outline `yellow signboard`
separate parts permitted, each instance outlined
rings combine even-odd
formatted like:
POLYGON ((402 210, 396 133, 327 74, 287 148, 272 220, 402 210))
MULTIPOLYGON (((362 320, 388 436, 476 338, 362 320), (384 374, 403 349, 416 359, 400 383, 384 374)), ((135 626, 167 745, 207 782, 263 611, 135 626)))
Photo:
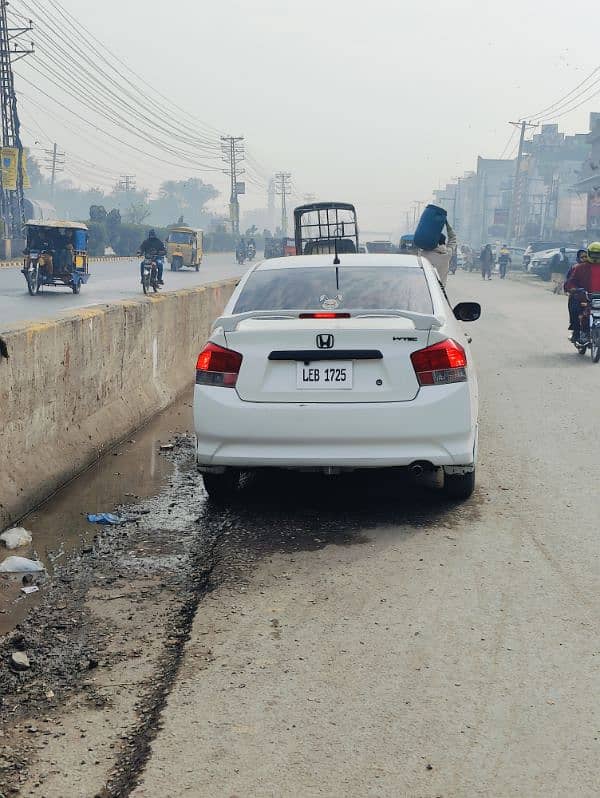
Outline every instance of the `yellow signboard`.
MULTIPOLYGON (((1 165, 2 187, 4 190, 15 191, 17 188, 17 176, 18 154, 19 152, 17 148, 6 147, 0 149, 1 165)), ((27 150, 22 150, 21 171, 24 189, 31 189, 31 184, 27 169, 27 150)))
POLYGON ((1 164, 2 182, 2 189, 12 191, 17 190, 17 174, 18 148, 5 147, 0 150, 2 162, 1 164))

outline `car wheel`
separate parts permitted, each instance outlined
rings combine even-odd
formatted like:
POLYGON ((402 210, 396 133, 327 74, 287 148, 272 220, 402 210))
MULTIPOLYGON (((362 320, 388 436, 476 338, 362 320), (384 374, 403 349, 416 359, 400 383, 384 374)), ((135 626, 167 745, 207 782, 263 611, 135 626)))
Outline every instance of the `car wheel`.
POLYGON ((452 500, 467 500, 472 494, 475 487, 475 471, 462 474, 446 474, 444 478, 444 484, 442 490, 445 497, 452 500))
POLYGON ((239 472, 229 469, 220 474, 214 473, 206 473, 202 475, 205 488, 211 501, 221 504, 225 503, 232 498, 238 487, 240 477, 239 472))

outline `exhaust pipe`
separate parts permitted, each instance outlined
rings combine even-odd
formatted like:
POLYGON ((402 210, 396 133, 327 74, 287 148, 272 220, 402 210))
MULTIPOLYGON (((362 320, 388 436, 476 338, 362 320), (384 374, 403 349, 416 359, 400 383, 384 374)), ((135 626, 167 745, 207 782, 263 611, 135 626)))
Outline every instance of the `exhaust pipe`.
POLYGON ((420 478, 426 474, 431 473, 436 471, 436 467, 432 463, 428 461, 415 461, 410 465, 408 469, 411 475, 416 478, 420 478))

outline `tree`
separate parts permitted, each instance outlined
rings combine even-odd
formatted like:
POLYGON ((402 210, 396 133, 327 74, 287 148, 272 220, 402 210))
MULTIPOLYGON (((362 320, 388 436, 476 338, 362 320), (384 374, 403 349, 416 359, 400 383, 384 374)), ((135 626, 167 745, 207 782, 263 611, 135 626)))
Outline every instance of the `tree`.
POLYGON ((110 230, 114 230, 120 226, 122 221, 120 212, 117 208, 113 209, 107 214, 106 219, 107 228, 110 230))
POLYGON ((102 205, 91 205, 89 211, 89 217, 90 221, 95 222, 101 223, 105 221, 107 217, 107 213, 105 207, 102 205))
POLYGON ((208 220, 208 215, 204 208, 206 203, 218 196, 218 192, 212 185, 208 184, 197 178, 191 178, 187 180, 179 181, 170 180, 163 182, 160 188, 158 199, 150 202, 151 216, 152 220, 164 225, 171 224, 176 220, 184 216, 189 224, 193 226, 199 226, 208 220))
POLYGON ((151 213, 149 206, 143 201, 136 201, 131 203, 131 204, 125 213, 125 221, 130 224, 137 225, 141 225, 144 221, 151 213))

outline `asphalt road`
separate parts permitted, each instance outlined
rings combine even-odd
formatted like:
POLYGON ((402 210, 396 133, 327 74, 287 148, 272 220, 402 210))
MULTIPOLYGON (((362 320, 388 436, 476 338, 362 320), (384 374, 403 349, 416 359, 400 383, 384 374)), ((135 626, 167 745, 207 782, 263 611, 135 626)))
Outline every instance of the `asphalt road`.
MULTIPOLYGON (((80 295, 75 296, 68 288, 47 288, 40 294, 33 297, 28 294, 25 279, 18 268, 0 269, 0 332, 25 322, 57 318, 71 310, 135 297, 141 294, 138 260, 132 261, 110 261, 90 263, 91 276, 88 283, 82 287, 80 295)), ((187 269, 180 272, 171 272, 168 267, 165 271, 165 290, 177 290, 243 274, 249 265, 238 266, 233 253, 206 254, 199 272, 187 269)))
MULTIPOLYGON (((566 299, 523 280, 484 282, 473 273, 450 278, 449 293, 456 299, 480 299, 485 310, 480 322, 470 325, 482 396, 479 474, 476 494, 465 504, 447 504, 430 492, 401 486, 395 479, 284 474, 247 482, 233 506, 224 511, 207 504, 193 465, 193 447, 183 452, 163 491, 148 503, 140 541, 133 530, 114 574, 98 552, 95 572, 100 574, 77 633, 93 635, 93 617, 108 640, 98 667, 67 703, 60 692, 53 709, 34 703, 30 724, 44 723, 44 743, 30 743, 27 795, 61 798, 65 795, 132 795, 136 798, 199 797, 372 798, 556 798, 600 795, 600 720, 598 707, 600 580, 598 524, 596 416, 600 366, 578 356, 566 339, 566 299), (174 535, 193 548, 187 558, 169 554, 174 535), (145 582, 135 581, 142 565, 151 571, 145 582), (126 787, 102 790, 111 780, 126 787)), ((140 464, 151 462, 143 435, 136 435, 121 457, 101 460, 97 476, 88 472, 25 522, 37 539, 52 526, 74 530, 86 509, 111 509, 105 486, 111 481, 138 495, 149 495, 151 483, 140 464)), ((156 437, 191 427, 189 399, 163 416, 156 437)), ((75 615, 82 602, 63 598, 56 616, 75 615)), ((24 720, 19 739, 36 740, 24 720)), ((13 720, 3 732, 17 746, 13 720)), ((156 440, 148 448, 157 457, 156 440)))
POLYGON ((197 612, 190 640, 141 784, 132 794, 138 798, 187 795, 243 796, 503 796, 597 796, 600 792, 600 720, 598 706, 600 579, 597 488, 598 446, 596 427, 600 366, 578 356, 566 340, 566 300, 538 286, 460 274, 448 286, 454 297, 482 301, 483 320, 471 326, 482 392, 479 486, 473 499, 461 506, 442 505, 433 497, 393 491, 379 495, 373 483, 324 483, 320 494, 303 490, 293 478, 265 491, 247 489, 243 504, 227 514, 227 534, 242 551, 259 551, 259 563, 246 581, 225 580, 197 612))

